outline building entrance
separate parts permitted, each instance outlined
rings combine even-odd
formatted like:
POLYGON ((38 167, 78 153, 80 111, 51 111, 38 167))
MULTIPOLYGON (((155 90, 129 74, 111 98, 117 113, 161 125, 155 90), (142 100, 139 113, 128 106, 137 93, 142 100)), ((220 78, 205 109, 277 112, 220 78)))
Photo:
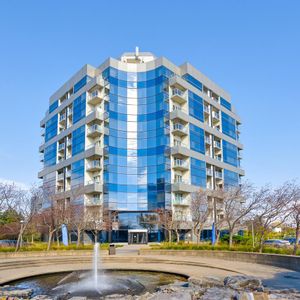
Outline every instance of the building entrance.
POLYGON ((147 229, 137 229, 135 230, 128 230, 128 244, 147 244, 148 242, 148 233, 147 229))

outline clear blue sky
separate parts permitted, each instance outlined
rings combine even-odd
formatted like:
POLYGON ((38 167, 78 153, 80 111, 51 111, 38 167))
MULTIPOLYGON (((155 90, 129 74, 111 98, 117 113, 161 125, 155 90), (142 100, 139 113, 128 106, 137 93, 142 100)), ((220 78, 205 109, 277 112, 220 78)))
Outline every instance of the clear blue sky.
POLYGON ((132 51, 136 45, 143 51, 150 51, 159 56, 165 56, 178 65, 188 61, 221 86, 231 94, 232 100, 243 120, 241 139, 245 147, 243 165, 248 179, 258 185, 269 183, 277 184, 285 180, 299 177, 300 165, 300 117, 299 77, 300 67, 300 1, 253 0, 245 1, 196 1, 65 1, 22 1, 11 0, 0 2, 0 99, 1 103, 0 134, 0 178, 29 184, 37 180, 37 172, 41 166, 39 162, 38 147, 41 141, 39 123, 47 109, 49 96, 75 72, 87 63, 97 66, 109 56, 117 57, 123 52, 132 51))

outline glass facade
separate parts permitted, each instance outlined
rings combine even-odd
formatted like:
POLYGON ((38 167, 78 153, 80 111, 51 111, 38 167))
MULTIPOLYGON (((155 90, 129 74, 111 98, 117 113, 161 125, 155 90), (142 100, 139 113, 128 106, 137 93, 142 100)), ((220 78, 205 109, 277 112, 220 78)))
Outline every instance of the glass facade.
POLYGON ((204 132, 204 130, 203 129, 192 124, 190 124, 190 149, 198 152, 204 154, 205 152, 204 132))
POLYGON ((202 91, 203 87, 202 83, 189 74, 186 74, 182 76, 185 80, 195 87, 201 91, 202 91))
POLYGON ((231 103, 230 103, 226 100, 224 98, 220 97, 220 101, 221 105, 231 111, 231 103))
POLYGON ((51 119, 46 122, 45 137, 45 142, 49 141, 51 139, 57 135, 58 120, 58 116, 56 113, 51 119))
MULTIPOLYGON (((108 147, 108 157, 105 162, 104 179, 105 188, 104 205, 113 210, 128 211, 146 211, 170 206, 170 184, 171 180, 170 172, 166 170, 166 166, 170 164, 170 159, 168 155, 169 141, 169 122, 164 118, 168 113, 168 104, 165 100, 167 96, 165 89, 167 79, 172 73, 165 68, 161 67, 151 71, 134 73, 120 71, 113 68, 107 69, 104 73, 110 84, 110 100, 108 108, 109 118, 109 137, 105 137, 105 143, 108 147)), ((137 217, 133 214, 128 219, 133 220, 137 217)))
POLYGON ((236 120, 231 117, 225 113, 223 111, 222 113, 222 132, 228 136, 236 140, 237 136, 236 135, 236 120))
POLYGON ((85 125, 84 125, 73 131, 72 138, 72 156, 73 156, 85 150, 85 125))
POLYGON ((58 106, 58 100, 54 101, 49 107, 49 113, 53 112, 58 106))
POLYGON ((86 75, 87 76, 85 76, 78 82, 74 85, 74 87, 73 92, 76 93, 78 91, 87 84, 87 82, 91 79, 90 77, 86 75))
POLYGON ((86 93, 83 93, 83 94, 74 100, 73 111, 73 122, 74 124, 78 122, 80 120, 85 117, 86 113, 86 93))
POLYGON ((57 148, 57 144, 56 142, 52 144, 45 148, 44 155, 44 166, 46 167, 55 165, 56 163, 57 148))
POLYGON ((206 163, 203 161, 193 158, 191 158, 191 184, 205 189, 206 187, 206 163))
POLYGON ((84 161, 83 159, 77 161, 72 164, 71 185, 73 187, 78 187, 84 184, 84 161))
POLYGON ((223 160, 224 162, 234 166, 237 167, 238 165, 238 147, 224 140, 222 141, 223 151, 223 160))
POLYGON ((224 169, 224 186, 225 188, 237 186, 239 183, 239 174, 232 171, 230 171, 226 169, 224 169))
POLYGON ((203 108, 203 99, 197 95, 189 91, 188 95, 189 99, 189 114, 193 117, 202 122, 204 121, 203 108))

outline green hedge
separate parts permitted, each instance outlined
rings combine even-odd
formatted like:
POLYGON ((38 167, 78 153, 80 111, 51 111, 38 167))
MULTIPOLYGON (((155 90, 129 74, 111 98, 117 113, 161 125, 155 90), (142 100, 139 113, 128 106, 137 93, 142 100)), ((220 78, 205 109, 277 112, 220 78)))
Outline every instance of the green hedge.
MULTIPOLYGON (((231 248, 229 248, 228 244, 222 244, 216 245, 214 246, 208 243, 202 243, 198 244, 192 243, 178 243, 180 244, 172 243, 163 243, 159 244, 150 245, 153 250, 200 250, 223 251, 230 251, 253 252, 259 252, 259 247, 252 248, 252 246, 244 245, 235 245, 231 248)), ((288 255, 292 255, 293 251, 293 248, 274 248, 266 247, 264 248, 263 249, 263 253, 268 253, 288 255)), ((300 248, 297 252, 297 255, 300 255, 300 248)))
MULTIPOLYGON (((76 247, 76 244, 72 244, 68 246, 61 245, 59 246, 55 243, 53 243, 50 250, 57 251, 57 250, 61 251, 76 250, 92 250, 94 246, 95 245, 81 245, 78 247, 76 247)), ((20 252, 33 251, 46 251, 47 249, 47 243, 34 243, 34 244, 22 247, 19 251, 20 252)), ((14 252, 16 248, 12 247, 0 247, 0 252, 14 252)), ((101 243, 100 245, 100 249, 103 250, 108 250, 109 244, 110 243, 101 243)), ((116 245, 116 247, 122 247, 122 245, 116 245)))

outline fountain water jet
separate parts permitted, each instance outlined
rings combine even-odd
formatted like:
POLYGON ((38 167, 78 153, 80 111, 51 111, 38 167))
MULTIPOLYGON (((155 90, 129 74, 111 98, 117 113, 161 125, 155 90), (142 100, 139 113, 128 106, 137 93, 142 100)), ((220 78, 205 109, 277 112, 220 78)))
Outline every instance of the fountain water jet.
POLYGON ((95 243, 93 251, 93 272, 94 282, 94 286, 97 291, 98 288, 98 268, 99 252, 99 243, 95 243))

